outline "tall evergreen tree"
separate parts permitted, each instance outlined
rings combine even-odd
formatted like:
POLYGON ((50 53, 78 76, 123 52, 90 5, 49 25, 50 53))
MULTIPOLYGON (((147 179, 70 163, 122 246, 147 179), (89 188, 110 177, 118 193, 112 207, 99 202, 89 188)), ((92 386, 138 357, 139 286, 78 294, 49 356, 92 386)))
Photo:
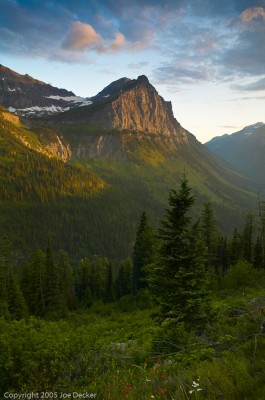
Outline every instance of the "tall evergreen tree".
POLYGON ((7 318, 18 319, 23 318, 26 314, 26 304, 18 282, 11 263, 11 247, 9 239, 5 236, 0 243, 0 316, 7 318))
POLYGON ((107 267, 107 271, 105 287, 103 298, 103 302, 105 303, 109 303, 114 301, 114 293, 113 278, 112 265, 110 262, 107 267))
POLYGON ((0 244, 0 317, 7 317, 9 316, 8 305, 7 286, 7 282, 8 270, 10 262, 10 243, 7 237, 5 237, 1 239, 0 244))
POLYGON ((221 275, 224 275, 226 272, 228 268, 229 264, 229 258, 227 244, 227 239, 228 238, 220 236, 218 241, 217 250, 216 269, 220 271, 221 275))
POLYGON ((252 262, 253 252, 253 215, 249 214, 246 218, 246 221, 242 236, 243 258, 247 261, 251 263, 252 262))
POLYGON ((44 298, 45 294, 46 282, 45 259, 45 254, 37 247, 34 252, 32 259, 25 265, 22 271, 21 284, 22 289, 29 311, 33 314, 39 316, 43 316, 45 313, 45 300, 44 298))
POLYGON ((75 291, 77 299, 78 307, 85 308, 89 308, 93 305, 93 300, 91 290, 89 285, 90 283, 90 272, 91 266, 88 260, 89 259, 85 259, 81 260, 77 268, 75 276, 75 291))
POLYGON ((59 256, 58 263, 58 267, 59 281, 60 289, 62 293, 65 305, 65 307, 69 310, 73 310, 75 307, 74 284, 73 275, 73 271, 70 265, 67 253, 63 251, 60 251, 59 256))
POLYGON ((66 310, 65 303, 60 285, 58 267, 54 261, 54 259, 49 240, 47 246, 45 264, 46 262, 46 275, 45 300, 45 315, 49 317, 56 318, 61 317, 66 314, 66 310))
POLYGON ((230 257, 230 261, 232 265, 235 265, 237 262, 238 261, 242 259, 242 244, 241 235, 239 234, 237 229, 235 227, 233 234, 232 243, 231 241, 230 257))
POLYGON ((264 264, 263 256, 262 239, 260 236, 258 236, 254 247, 253 262, 253 267, 258 269, 263 268, 265 267, 264 264))
POLYGON ((200 238, 197 226, 191 227, 191 218, 188 213, 194 203, 195 199, 188 184, 186 177, 183 177, 181 181, 179 191, 171 190, 169 196, 169 207, 166 211, 165 219, 161 222, 161 226, 157 233, 160 240, 160 247, 158 256, 156 262, 153 264, 150 276, 150 285, 154 298, 160 306, 158 317, 161 322, 171 320, 173 324, 182 322, 189 329, 201 329, 205 325, 209 318, 211 308, 208 287, 208 281, 205 269, 205 248, 200 238))
POLYGON ((147 282, 145 278, 145 267, 150 264, 154 261, 155 247, 155 242, 154 237, 153 230, 150 224, 148 223, 146 213, 144 212, 141 214, 139 226, 137 231, 136 238, 133 250, 132 260, 133 264, 132 277, 132 292, 137 293, 141 289, 147 287, 147 282))
POLYGON ((201 218, 201 222, 202 238, 207 250, 207 260, 206 267, 209 274, 212 266, 214 266, 216 260, 217 242, 217 230, 216 223, 214 215, 214 212, 212 208, 211 203, 207 202, 204 205, 201 218))
POLYGON ((8 310, 10 315, 12 319, 20 319, 26 316, 27 311, 26 310, 26 304, 23 295, 13 271, 12 268, 9 268, 7 278, 7 288, 8 306, 8 310))
POLYGON ((132 262, 130 258, 129 258, 122 262, 122 263, 119 269, 117 277, 115 283, 115 291, 116 297, 118 300, 122 297, 131 293, 131 284, 132 266, 132 262))

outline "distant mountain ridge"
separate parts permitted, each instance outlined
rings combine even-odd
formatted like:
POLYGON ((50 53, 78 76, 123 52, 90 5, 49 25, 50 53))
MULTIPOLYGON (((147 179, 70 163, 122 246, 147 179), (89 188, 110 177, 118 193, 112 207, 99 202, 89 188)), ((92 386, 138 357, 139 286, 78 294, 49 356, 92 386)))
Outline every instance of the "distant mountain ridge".
POLYGON ((215 154, 226 161, 234 167, 251 178, 254 179, 264 185, 265 165, 265 123, 261 122, 256 123, 245 127, 243 129, 230 135, 226 134, 222 136, 215 137, 205 144, 206 147, 215 154))
POLYGON ((91 100, 76 96, 73 92, 64 89, 60 89, 33 78, 27 74, 21 75, 14 71, 0 64, 0 102, 11 111, 21 116, 31 116, 52 114, 65 111, 75 107, 91 104, 91 100))

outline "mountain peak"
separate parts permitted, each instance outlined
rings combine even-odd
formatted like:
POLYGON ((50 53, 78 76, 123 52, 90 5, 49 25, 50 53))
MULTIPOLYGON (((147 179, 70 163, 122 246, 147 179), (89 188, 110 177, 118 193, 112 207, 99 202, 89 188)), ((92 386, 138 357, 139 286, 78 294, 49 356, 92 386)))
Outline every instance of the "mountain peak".
POLYGON ((107 86, 95 96, 93 97, 91 97, 92 102, 102 100, 111 96, 115 95, 123 90, 123 89, 127 84, 131 82, 131 79, 127 78, 128 77, 124 77, 114 81, 107 86))
POLYGON ((173 136, 181 142, 187 140, 187 133, 174 118, 171 102, 163 99, 149 81, 145 75, 141 75, 136 79, 131 79, 124 77, 111 83, 95 96, 90 99, 94 104, 81 110, 76 109, 62 115, 58 118, 71 122, 78 120, 83 123, 100 126, 109 129, 114 129, 133 131, 151 134, 155 134, 167 136, 173 136))
POLYGON ((139 77, 138 75, 137 81, 142 83, 146 83, 149 84, 150 83, 148 79, 145 75, 140 75, 139 77))
POLYGON ((237 135, 235 134, 242 135, 251 135, 255 133, 259 132, 260 129, 258 128, 263 128, 261 129, 262 133, 264 130, 264 126, 265 124, 263 122, 257 122, 257 123, 250 125, 247 126, 242 129, 241 130, 234 133, 231 135, 237 135))

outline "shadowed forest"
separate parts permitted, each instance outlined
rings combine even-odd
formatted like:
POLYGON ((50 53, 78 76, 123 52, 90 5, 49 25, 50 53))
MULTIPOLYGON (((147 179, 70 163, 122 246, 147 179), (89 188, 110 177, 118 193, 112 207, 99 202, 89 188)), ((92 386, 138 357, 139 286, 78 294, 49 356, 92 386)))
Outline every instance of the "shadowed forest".
POLYGON ((0 245, 0 348, 0 393, 45 393, 46 398, 56 398, 62 393, 95 393, 98 399, 228 399, 263 399, 265 383, 264 368, 264 331, 265 313, 264 238, 265 214, 261 208, 259 216, 247 215, 242 230, 235 229, 232 237, 224 237, 219 231, 211 204, 206 202, 202 207, 200 218, 194 220, 192 212, 196 199, 185 175, 178 186, 170 191, 167 206, 157 229, 152 226, 146 210, 139 216, 138 227, 131 254, 122 261, 96 256, 71 262, 71 255, 64 251, 54 252, 52 238, 48 237, 46 248, 31 248, 31 256, 21 260, 9 236, 2 237, 0 245))

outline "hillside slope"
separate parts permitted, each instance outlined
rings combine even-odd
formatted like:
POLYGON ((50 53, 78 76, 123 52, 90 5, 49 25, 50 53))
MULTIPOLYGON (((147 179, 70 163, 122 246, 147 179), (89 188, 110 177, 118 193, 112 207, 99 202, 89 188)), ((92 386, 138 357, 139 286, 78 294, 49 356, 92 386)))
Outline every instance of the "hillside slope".
POLYGON ((256 212, 256 195, 253 191, 253 182, 236 172, 227 164, 213 155, 189 132, 180 125, 173 115, 171 103, 164 100, 144 75, 132 81, 127 78, 114 82, 93 98, 93 103, 48 117, 27 116, 23 118, 23 126, 15 115, 3 110, 2 147, 3 160, 2 165, 2 182, 13 182, 4 185, 4 200, 0 206, 1 233, 7 233, 24 248, 32 247, 32 243, 45 246, 48 236, 52 237, 54 248, 67 250, 77 259, 85 256, 98 255, 122 259, 131 252, 140 215, 144 209, 153 224, 157 225, 167 203, 169 190, 175 187, 181 174, 186 173, 197 198, 194 214, 198 217, 204 202, 211 201, 216 211, 220 227, 226 232, 243 223, 244 217, 249 212, 256 212))
POLYGON ((226 161, 246 175, 254 179, 264 186, 265 162, 265 124, 261 122, 248 126, 239 131, 229 135, 225 135, 214 138, 204 145, 215 154, 226 161))

